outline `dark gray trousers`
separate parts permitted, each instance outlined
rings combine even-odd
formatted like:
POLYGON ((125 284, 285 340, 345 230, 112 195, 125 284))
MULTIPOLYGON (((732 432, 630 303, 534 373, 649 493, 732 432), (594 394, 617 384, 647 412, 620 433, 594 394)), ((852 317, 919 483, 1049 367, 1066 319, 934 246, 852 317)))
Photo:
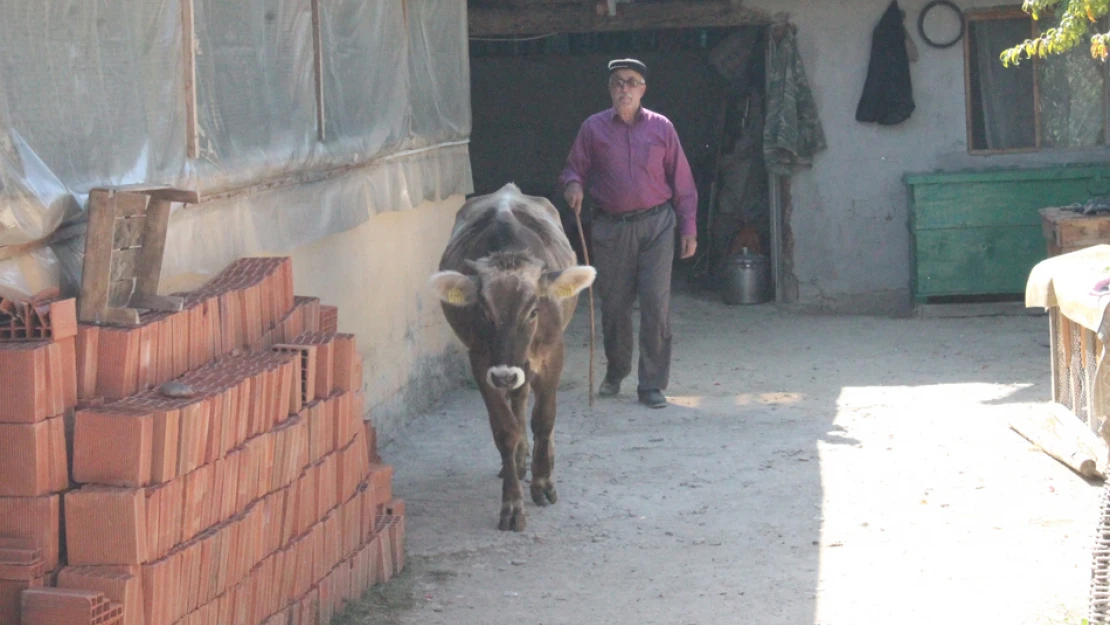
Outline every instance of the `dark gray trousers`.
POLYGON ((665 208, 645 217, 627 221, 611 218, 599 212, 595 213, 592 225, 593 264, 597 271, 596 286, 601 302, 604 347, 607 359, 607 380, 620 381, 631 373, 633 346, 633 303, 638 295, 640 307, 638 390, 664 390, 668 386, 671 355, 670 297, 676 219, 673 208, 668 204, 665 208))

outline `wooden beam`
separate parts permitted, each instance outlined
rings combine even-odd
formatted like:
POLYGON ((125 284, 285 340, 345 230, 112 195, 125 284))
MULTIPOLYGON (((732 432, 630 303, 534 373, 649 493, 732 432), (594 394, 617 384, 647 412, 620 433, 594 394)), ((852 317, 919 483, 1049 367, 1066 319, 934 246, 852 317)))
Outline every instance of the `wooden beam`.
POLYGON ((323 58, 321 13, 320 0, 311 0, 312 29, 313 35, 315 92, 316 98, 318 141, 324 141, 326 136, 325 100, 324 95, 324 63, 323 58))
MULTIPOLYGON (((469 33, 471 37, 532 35, 557 32, 570 33, 676 28, 709 28, 771 23, 770 15, 765 11, 743 7, 730 0, 679 1, 673 0, 665 2, 639 3, 621 3, 617 5, 617 16, 609 17, 606 10, 598 12, 595 4, 579 5, 554 4, 529 6, 525 8, 474 6, 468 9, 469 33)), ((603 1, 600 6, 606 8, 603 1)))
POLYGON ((197 103, 195 84, 196 80, 196 59, 195 16, 193 0, 181 0, 184 73, 184 90, 186 121, 186 154, 189 159, 196 159, 199 153, 197 103))

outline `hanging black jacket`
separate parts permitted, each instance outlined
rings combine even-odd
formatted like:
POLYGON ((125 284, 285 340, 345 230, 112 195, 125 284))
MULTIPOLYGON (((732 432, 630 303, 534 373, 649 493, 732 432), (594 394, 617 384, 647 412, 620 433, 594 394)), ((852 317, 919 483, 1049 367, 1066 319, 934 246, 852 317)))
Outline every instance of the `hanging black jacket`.
POLYGON ((876 122, 882 125, 895 125, 907 120, 915 109, 913 98, 903 13, 895 0, 889 6, 874 30, 868 71, 862 95, 856 111, 856 119, 860 122, 876 122))

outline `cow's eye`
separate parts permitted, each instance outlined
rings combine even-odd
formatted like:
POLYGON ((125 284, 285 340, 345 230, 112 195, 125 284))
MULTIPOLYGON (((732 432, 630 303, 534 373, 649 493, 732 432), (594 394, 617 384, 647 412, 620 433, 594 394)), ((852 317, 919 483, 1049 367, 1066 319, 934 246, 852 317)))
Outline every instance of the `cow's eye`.
POLYGON ((529 312, 528 317, 530 319, 535 319, 538 315, 538 308, 534 308, 529 312))

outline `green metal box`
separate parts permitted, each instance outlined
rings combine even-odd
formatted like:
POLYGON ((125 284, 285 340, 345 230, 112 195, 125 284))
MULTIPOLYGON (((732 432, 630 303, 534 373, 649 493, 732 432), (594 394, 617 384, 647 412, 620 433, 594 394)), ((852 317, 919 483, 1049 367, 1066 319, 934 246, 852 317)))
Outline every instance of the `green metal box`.
POLYGON ((1029 273, 1035 264, 1048 256, 1039 209, 1085 201, 1094 196, 1110 195, 1110 165, 1075 165, 1046 168, 910 174, 903 177, 910 190, 909 222, 911 239, 911 290, 916 301, 922 303, 938 297, 981 295, 1014 295, 1023 293, 1029 273))

